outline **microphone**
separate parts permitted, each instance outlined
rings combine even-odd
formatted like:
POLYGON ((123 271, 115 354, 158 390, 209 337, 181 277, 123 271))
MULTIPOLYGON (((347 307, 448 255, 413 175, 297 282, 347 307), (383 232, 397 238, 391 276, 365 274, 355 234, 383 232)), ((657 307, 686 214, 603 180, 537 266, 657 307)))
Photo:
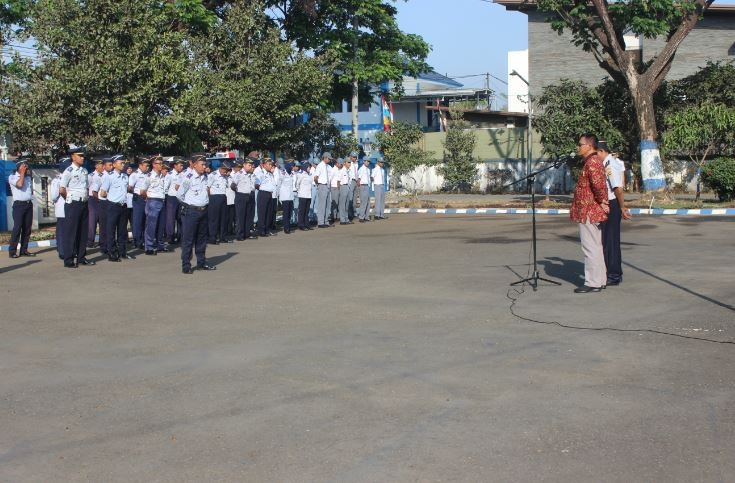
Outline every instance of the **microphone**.
POLYGON ((558 168, 559 167, 565 163, 571 161, 575 159, 577 155, 573 152, 570 153, 558 156, 554 162, 554 166, 558 168))

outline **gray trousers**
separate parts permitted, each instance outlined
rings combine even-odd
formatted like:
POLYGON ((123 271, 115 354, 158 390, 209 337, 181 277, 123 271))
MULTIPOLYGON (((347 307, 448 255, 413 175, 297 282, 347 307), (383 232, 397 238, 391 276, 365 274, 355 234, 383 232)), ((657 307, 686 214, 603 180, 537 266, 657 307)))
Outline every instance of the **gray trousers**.
POLYGON ((605 260, 604 258, 600 224, 598 223, 579 223, 581 245, 584 255, 585 277, 585 285, 597 288, 604 286, 607 281, 605 260))
POLYGON ((339 198, 338 202, 339 212, 339 218, 341 223, 345 223, 349 221, 348 205, 349 201, 350 187, 349 185, 342 185, 339 189, 339 198))
POLYGON ((352 180, 349 185, 348 206, 348 214, 350 221, 355 215, 355 199, 356 185, 356 181, 352 180))
POLYGON ((339 201, 340 189, 337 187, 330 187, 330 219, 333 221, 338 218, 339 210, 339 201))
POLYGON ((357 212, 358 218, 364 220, 369 219, 370 201, 370 192, 368 183, 360 186, 360 206, 357 212))
POLYGON ((323 225, 327 224, 328 206, 327 202, 329 195, 329 186, 325 184, 318 184, 317 189, 316 205, 315 207, 318 225, 323 225))
POLYGON ((384 217, 385 192, 385 185, 374 185, 375 199, 375 207, 374 212, 375 216, 380 218, 384 217))

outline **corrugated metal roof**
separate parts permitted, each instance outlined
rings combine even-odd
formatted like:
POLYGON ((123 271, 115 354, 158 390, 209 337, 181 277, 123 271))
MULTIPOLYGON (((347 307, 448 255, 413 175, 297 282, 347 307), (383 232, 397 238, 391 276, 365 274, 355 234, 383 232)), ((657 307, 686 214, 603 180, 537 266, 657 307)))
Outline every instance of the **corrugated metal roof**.
POLYGON ((432 72, 423 73, 418 76, 418 79, 439 83, 445 84, 445 85, 459 88, 464 86, 460 83, 450 78, 440 74, 432 71, 432 72))

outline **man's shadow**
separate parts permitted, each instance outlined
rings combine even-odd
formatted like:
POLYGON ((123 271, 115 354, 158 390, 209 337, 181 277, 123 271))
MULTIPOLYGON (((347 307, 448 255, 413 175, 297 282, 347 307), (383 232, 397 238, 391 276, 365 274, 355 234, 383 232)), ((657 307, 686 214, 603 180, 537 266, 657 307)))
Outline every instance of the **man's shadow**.
POLYGON ((584 265, 581 261, 564 259, 557 257, 548 257, 537 262, 542 269, 540 271, 544 272, 549 278, 561 279, 574 285, 582 285, 584 282, 584 265))
POLYGON ((40 262, 42 261, 37 259, 35 260, 29 260, 23 263, 18 264, 9 266, 8 267, 0 268, 0 274, 23 268, 40 262))

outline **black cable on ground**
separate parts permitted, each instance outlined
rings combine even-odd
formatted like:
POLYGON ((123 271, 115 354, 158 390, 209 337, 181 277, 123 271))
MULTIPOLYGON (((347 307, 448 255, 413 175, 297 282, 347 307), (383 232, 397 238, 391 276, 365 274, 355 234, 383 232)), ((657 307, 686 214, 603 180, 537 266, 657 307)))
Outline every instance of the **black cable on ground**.
POLYGON ((512 315, 517 318, 528 322, 546 325, 554 325, 566 329, 597 331, 605 331, 626 333, 628 332, 643 333, 647 333, 701 341, 719 344, 724 344, 735 345, 735 341, 723 341, 674 333, 652 329, 624 329, 609 327, 594 327, 576 326, 556 321, 546 321, 534 319, 522 316, 515 312, 515 306, 522 294, 525 293, 525 284, 522 289, 509 288, 506 296, 510 301, 509 310, 512 315), (511 294, 515 291, 515 297, 511 294))

